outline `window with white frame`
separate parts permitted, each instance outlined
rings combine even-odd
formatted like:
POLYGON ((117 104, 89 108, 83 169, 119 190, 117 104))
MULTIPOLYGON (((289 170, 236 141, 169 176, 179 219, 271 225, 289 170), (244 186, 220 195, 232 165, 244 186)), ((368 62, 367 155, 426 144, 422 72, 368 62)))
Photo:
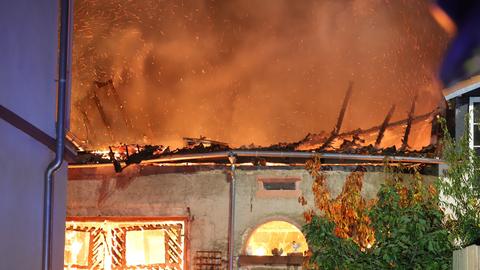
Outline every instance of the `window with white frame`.
POLYGON ((469 108, 470 122, 470 132, 471 138, 470 143, 470 147, 475 150, 477 154, 480 154, 480 97, 471 97, 470 100, 469 108))

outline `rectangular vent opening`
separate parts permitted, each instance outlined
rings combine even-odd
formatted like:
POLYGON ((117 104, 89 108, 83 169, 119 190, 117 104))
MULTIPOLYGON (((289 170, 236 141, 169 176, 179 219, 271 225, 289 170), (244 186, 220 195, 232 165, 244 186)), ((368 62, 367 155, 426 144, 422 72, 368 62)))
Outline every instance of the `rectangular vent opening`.
POLYGON ((292 181, 293 182, 263 182, 263 188, 266 190, 296 190, 296 183, 292 181))

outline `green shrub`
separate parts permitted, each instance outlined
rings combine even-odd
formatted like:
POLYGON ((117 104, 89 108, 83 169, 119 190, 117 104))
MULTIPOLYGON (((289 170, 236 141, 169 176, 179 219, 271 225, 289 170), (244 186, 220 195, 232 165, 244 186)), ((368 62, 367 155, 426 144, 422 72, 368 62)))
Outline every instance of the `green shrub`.
MULTIPOLYGON (((445 120, 440 120, 444 130, 443 147, 443 158, 446 162, 448 167, 444 172, 440 186, 440 191, 443 196, 442 203, 449 213, 447 223, 453 242, 458 249, 472 244, 480 238, 480 159, 473 149, 471 149, 469 144, 471 137, 469 132, 464 132, 464 135, 456 142, 449 134, 446 128, 445 120)), ((465 130, 469 131, 469 120, 467 116, 465 123, 465 130)))
POLYGON ((343 239, 335 235, 335 223, 323 216, 314 215, 308 223, 303 227, 310 249, 311 256, 309 267, 315 269, 451 269, 452 246, 448 236, 448 232, 444 227, 442 222, 444 218, 443 212, 439 207, 438 195, 434 186, 423 186, 421 179, 416 178, 413 182, 404 182, 399 176, 393 179, 387 179, 386 183, 382 185, 377 195, 378 200, 369 210, 365 210, 371 220, 371 224, 375 231, 375 241, 373 246, 362 250, 358 244, 349 238, 343 239))

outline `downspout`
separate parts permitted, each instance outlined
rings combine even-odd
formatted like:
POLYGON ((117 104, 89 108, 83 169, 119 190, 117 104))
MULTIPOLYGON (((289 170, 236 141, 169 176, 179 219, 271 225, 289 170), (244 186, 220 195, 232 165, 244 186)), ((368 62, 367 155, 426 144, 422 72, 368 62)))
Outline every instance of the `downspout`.
POLYGON ((228 254, 229 260, 228 258, 229 265, 228 270, 234 270, 234 246, 235 248, 234 241, 235 219, 235 200, 236 196, 235 185, 235 169, 236 157, 234 153, 230 153, 228 157, 231 165, 230 188, 229 220, 228 235, 228 254))
POLYGON ((42 265, 42 270, 48 270, 52 269, 52 264, 51 260, 52 254, 52 223, 53 201, 53 175, 62 166, 65 144, 65 129, 66 107, 67 76, 69 41, 69 22, 70 0, 60 0, 60 11, 61 15, 60 22, 59 55, 58 69, 59 75, 57 89, 57 108, 56 131, 56 142, 55 159, 50 163, 45 172, 44 194, 43 225, 42 265))

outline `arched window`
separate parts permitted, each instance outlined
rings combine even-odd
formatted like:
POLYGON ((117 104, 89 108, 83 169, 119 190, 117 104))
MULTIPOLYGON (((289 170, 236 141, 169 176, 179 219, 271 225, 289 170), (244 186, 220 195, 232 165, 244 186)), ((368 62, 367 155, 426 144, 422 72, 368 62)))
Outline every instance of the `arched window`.
POLYGON ((302 254, 309 249, 305 238, 301 231, 293 224, 283 221, 271 221, 261 225, 254 230, 247 241, 246 250, 247 255, 265 256, 278 255, 282 255, 282 256, 302 254))

